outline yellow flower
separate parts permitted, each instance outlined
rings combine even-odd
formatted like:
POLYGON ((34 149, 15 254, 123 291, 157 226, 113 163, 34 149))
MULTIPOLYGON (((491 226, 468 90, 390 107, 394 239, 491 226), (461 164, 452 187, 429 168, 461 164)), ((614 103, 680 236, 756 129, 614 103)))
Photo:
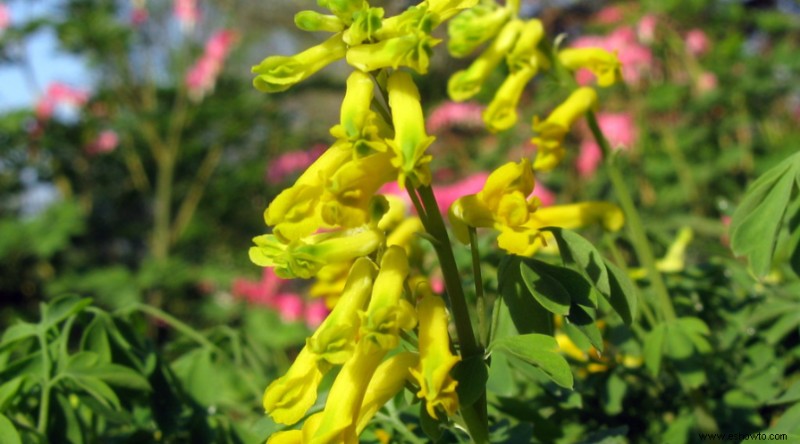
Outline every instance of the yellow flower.
POLYGON ((428 5, 431 12, 438 15, 441 21, 444 21, 463 10, 473 8, 478 2, 478 0, 427 0, 428 5))
POLYGON ((380 127, 386 125, 382 118, 370 109, 373 99, 374 83, 369 74, 356 70, 351 73, 347 80, 347 87, 345 97, 342 103, 340 114, 340 123, 331 128, 330 133, 340 141, 349 143, 356 157, 365 156, 375 151, 382 152, 388 148, 380 135, 380 127))
POLYGON ((587 87, 582 87, 577 89, 543 121, 539 121, 538 116, 533 119, 533 130, 538 134, 531 141, 537 145, 537 154, 533 169, 542 170, 549 170, 555 167, 563 157, 564 151, 562 144, 565 136, 575 121, 597 105, 597 95, 593 88, 587 87))
POLYGON ((357 426, 359 411, 369 383, 376 369, 385 355, 387 350, 373 348, 369 343, 362 340, 358 344, 353 355, 343 366, 332 386, 319 425, 308 443, 315 444, 345 444, 358 442, 357 426))
POLYGON ((534 65, 534 67, 543 68, 547 67, 548 61, 536 48, 544 35, 544 27, 541 21, 537 19, 532 19, 525 22, 518 38, 511 52, 507 57, 507 64, 512 72, 528 65, 534 65))
POLYGON ((324 298, 328 308, 333 308, 339 299, 344 288, 348 274, 352 264, 347 262, 340 262, 326 265, 319 269, 315 277, 316 281, 309 290, 309 295, 314 298, 324 298))
POLYGON ((409 272, 408 260, 404 249, 397 246, 389 246, 384 253, 380 265, 380 270, 373 286, 372 296, 366 311, 359 313, 361 320, 361 342, 368 344, 374 348, 385 350, 391 350, 399 344, 399 331, 404 330, 409 330, 416 325, 416 319, 413 308, 409 302, 403 298, 405 280, 409 272))
POLYGON ((352 21, 353 15, 357 12, 368 7, 367 1, 363 0, 317 0, 319 6, 329 9, 334 14, 343 20, 348 26, 352 21))
POLYGON ((523 22, 519 20, 513 20, 506 24, 492 43, 467 69, 454 73, 448 81, 448 93, 451 99, 458 102, 466 100, 479 93, 487 78, 500 62, 513 48, 519 34, 523 27, 523 22))
POLYGON ((396 69, 402 66, 408 67, 420 74, 426 74, 428 70, 432 48, 441 41, 421 31, 418 31, 391 38, 374 43, 364 44, 351 47, 347 50, 346 57, 347 63, 360 70, 367 72, 390 67, 396 69))
POLYGON ((294 20, 295 24, 299 29, 307 31, 316 31, 339 32, 344 30, 345 25, 339 18, 334 15, 324 15, 316 11, 308 10, 299 12, 295 15, 294 20))
POLYGON ((348 45, 352 46, 359 45, 367 41, 370 41, 381 28, 384 12, 384 8, 365 8, 353 14, 353 22, 343 35, 343 39, 348 45))
POLYGON ((493 171, 487 179, 483 188, 479 193, 462 197, 456 200, 449 209, 449 218, 455 234, 459 241, 465 244, 469 244, 469 236, 468 227, 493 227, 498 230, 503 231, 526 224, 531 213, 536 209, 538 202, 535 198, 527 199, 534 187, 534 177, 529 159, 524 159, 518 163, 510 162, 493 171))
POLYGON ((359 436, 376 412, 394 396, 403 389, 405 381, 410 378, 409 369, 417 365, 419 357, 416 353, 408 352, 400 352, 380 364, 375 371, 367 387, 359 412, 356 430, 359 436))
POLYGON ((479 5, 465 10, 453 18, 448 25, 448 49, 451 55, 458 58, 467 56, 483 43, 494 37, 502 26, 510 18, 512 11, 508 8, 502 8, 493 3, 479 5))
POLYGON ((353 228, 367 223, 370 217, 369 210, 370 201, 381 186, 395 178, 396 174, 392 157, 389 153, 378 153, 349 161, 340 167, 330 178, 325 188, 326 193, 322 198, 321 217, 326 224, 348 228, 353 228))
POLYGON ((582 68, 588 69, 597 77, 598 85, 604 87, 609 86, 621 80, 621 64, 618 59, 616 54, 600 48, 570 48, 559 51, 558 56, 559 62, 564 66, 572 71, 582 68))
POLYGON ((335 365, 343 364, 352 354, 355 344, 359 326, 359 319, 357 313, 363 309, 372 291, 373 280, 378 268, 367 258, 362 257, 356 260, 351 269, 339 302, 313 335, 306 341, 306 347, 317 356, 319 360, 335 365))
POLYGON ((256 246, 250 248, 249 253, 251 261, 258 265, 266 267, 274 267, 276 275, 282 278, 300 278, 307 279, 313 277, 323 266, 339 262, 350 262, 356 258, 368 255, 377 249, 384 240, 383 233, 375 229, 363 227, 354 229, 329 232, 314 235, 285 244, 281 242, 273 235, 256 236, 253 240, 256 246))
POLYGON ((425 400, 425 406, 428 413, 432 418, 439 419, 437 411, 442 410, 448 415, 453 415, 458 407, 458 397, 456 391, 458 382, 451 377, 450 372, 455 364, 460 361, 459 357, 452 354, 450 350, 448 335, 448 317, 444 301, 440 296, 430 295, 423 298, 417 305, 417 311, 419 319, 419 335, 420 363, 409 371, 420 387, 417 396, 425 400))
POLYGON ((542 228, 552 226, 573 229, 582 227, 598 222, 608 231, 618 231, 624 225, 624 214, 618 206, 607 202, 581 202, 583 203, 540 208, 531 214, 527 222, 510 230, 502 231, 498 238, 498 246, 510 253, 523 256, 529 256, 536 252, 543 244, 543 235, 538 231, 542 228))
POLYGON ((405 72, 397 71, 389 77, 387 87, 395 134, 394 139, 387 141, 394 154, 392 162, 399 171, 398 183, 403 188, 407 177, 416 187, 421 184, 429 185, 431 180, 428 164, 433 158, 426 153, 426 149, 436 138, 427 134, 418 90, 410 75, 405 72))
POLYGON ((273 200, 265 211, 264 216, 266 224, 273 227, 273 234, 283 242, 293 241, 309 235, 321 227, 326 227, 321 217, 319 203, 328 179, 345 163, 352 158, 352 151, 347 143, 336 143, 318 158, 297 180, 293 186, 284 190, 273 200))
MULTIPOLYGON (((693 237, 693 233, 692 229, 688 227, 682 228, 673 242, 669 247, 665 256, 656 262, 656 268, 660 271, 666 273, 676 273, 682 271, 685 266, 685 253, 687 248, 693 237)), ((647 271, 642 268, 636 268, 629 271, 630 276, 634 279, 644 279, 647 275, 647 271)))
POLYGON ((253 85, 261 91, 271 93, 278 92, 286 90, 295 84, 307 78, 329 64, 345 56, 348 47, 342 40, 341 34, 337 33, 322 43, 293 56, 272 56, 265 59, 258 65, 252 67, 251 72, 257 75, 253 81, 253 85))
POLYGON ((317 399, 317 389, 324 374, 329 369, 328 365, 319 362, 314 353, 304 347, 286 374, 272 382, 265 391, 263 398, 263 407, 276 423, 291 425, 300 420, 317 399))

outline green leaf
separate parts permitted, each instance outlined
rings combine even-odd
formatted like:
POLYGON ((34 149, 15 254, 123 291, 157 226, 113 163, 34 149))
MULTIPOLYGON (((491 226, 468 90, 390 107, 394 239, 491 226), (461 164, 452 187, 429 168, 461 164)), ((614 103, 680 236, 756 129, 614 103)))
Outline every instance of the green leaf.
POLYGON ((553 337, 539 334, 527 334, 518 336, 497 339, 490 347, 491 351, 503 353, 519 359, 541 370, 554 382, 563 387, 572 389, 574 380, 569 365, 566 360, 561 354, 558 344, 553 337))
POLYGON ((0 411, 5 410, 7 405, 15 396, 19 390, 21 385, 24 380, 24 376, 19 376, 3 383, 0 387, 0 411))
POLYGON ((795 381, 781 396, 769 402, 770 405, 775 405, 788 403, 800 401, 800 381, 795 381))
POLYGON ((645 364, 650 371, 654 376, 658 376, 660 369, 664 351, 664 341, 666 332, 666 328, 665 324, 660 324, 648 333, 644 340, 643 349, 643 356, 645 364))
POLYGON ((112 358, 111 353, 111 347, 105 318, 97 315, 86 328, 81 339, 81 350, 92 351, 98 354, 102 362, 111 362, 112 358))
POLYGON ((43 317, 42 322, 43 328, 46 330, 67 318, 79 312, 92 303, 92 299, 88 298, 80 299, 74 296, 66 296, 54 300, 49 304, 42 304, 43 317))
POLYGON ((456 389, 458 396, 460 405, 470 405, 477 401, 484 392, 489 375, 487 367, 481 355, 458 362, 452 371, 452 377, 459 382, 456 389))
POLYGON ((603 407, 606 412, 611 415, 616 415, 622 412, 622 402, 627 391, 627 385, 623 379, 614 373, 612 373, 607 380, 603 400, 603 407))
MULTIPOLYGON (((424 402, 419 404, 419 413, 420 423, 423 431, 430 441, 431 442, 436 442, 443 436, 443 429, 446 424, 445 422, 431 417, 428 413, 424 402)), ((465 403, 462 405, 470 405, 465 403)))
POLYGON ((530 293, 527 287, 523 282, 520 272, 521 259, 517 256, 505 256, 501 262, 498 271, 499 292, 504 302, 501 313, 501 317, 507 313, 518 333, 522 334, 535 333, 552 335, 554 330, 552 314, 541 305, 530 293))
POLYGON ((3 333, 2 340, 0 343, 0 347, 4 347, 17 341, 30 337, 36 336, 38 332, 38 326, 35 324, 24 322, 18 322, 10 327, 3 333))
POLYGON ((109 384, 122 387, 139 390, 151 390, 150 385, 146 378, 132 369, 121 365, 103 362, 97 353, 89 351, 83 351, 71 356, 68 361, 65 372, 68 375, 76 377, 87 377, 98 378, 109 384))
POLYGON ((201 403, 209 405, 218 402, 221 397, 224 386, 221 385, 221 376, 217 367, 214 363, 212 357, 212 350, 204 348, 198 348, 185 354, 173 363, 173 368, 176 374, 182 381, 189 392, 193 396, 201 403))
POLYGON ((71 381, 80 388, 103 404, 119 410, 122 408, 118 397, 111 387, 100 379, 93 377, 73 374, 69 374, 64 377, 71 381))
POLYGON ((606 262, 605 264, 609 273, 610 292, 607 295, 608 301, 614 309, 621 317, 626 324, 630 325, 636 317, 637 311, 637 300, 636 289, 625 272, 610 262, 606 262))
POLYGON ((800 152, 785 160, 765 173, 750 186, 741 203, 733 215, 730 231, 732 251, 738 256, 746 256, 755 274, 761 277, 769 273, 774 255, 777 237, 795 184, 795 179, 800 169, 800 152))
POLYGON ((571 299, 570 295, 562 285, 554 278, 548 274, 549 265, 533 259, 527 259, 520 262, 520 270, 522 279, 530 292, 533 296, 544 308, 553 313, 566 316, 570 311, 571 299))
POLYGON ((7 417, 0 413, 0 435, 1 436, 4 444, 21 444, 21 439, 14 425, 7 417))
POLYGON ((593 285, 603 294, 609 294, 610 290, 608 273, 604 265, 604 261, 598 250, 587 240, 575 232, 556 227, 543 228, 543 231, 550 231, 554 236, 559 247, 560 253, 565 262, 577 264, 586 274, 590 279, 593 285))

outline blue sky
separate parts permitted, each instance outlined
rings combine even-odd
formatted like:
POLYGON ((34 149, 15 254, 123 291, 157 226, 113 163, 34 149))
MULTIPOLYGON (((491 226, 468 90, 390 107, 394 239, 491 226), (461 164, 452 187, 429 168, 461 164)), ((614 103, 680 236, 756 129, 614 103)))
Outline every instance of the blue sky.
MULTIPOLYGON (((57 81, 88 91, 91 86, 89 72, 79 58, 67 55, 59 51, 55 34, 49 30, 41 31, 27 39, 24 49, 32 66, 35 87, 28 81, 24 70, 15 65, 0 65, 0 112, 18 108, 31 106, 49 83, 57 81)), ((12 26, 17 26, 31 19, 57 13, 57 0, 0 0, 5 2, 10 8, 12 26)))

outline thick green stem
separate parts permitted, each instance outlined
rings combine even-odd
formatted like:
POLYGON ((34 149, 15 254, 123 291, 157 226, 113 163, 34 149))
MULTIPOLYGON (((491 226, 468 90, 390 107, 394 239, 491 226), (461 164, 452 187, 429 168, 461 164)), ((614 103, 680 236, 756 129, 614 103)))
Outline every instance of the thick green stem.
MULTIPOLYGON (((426 231, 440 242, 434 245, 442 271, 460 346, 460 354, 464 360, 476 357, 482 357, 484 351, 477 342, 473 331, 466 299, 461 284, 461 280, 447 231, 434 195, 430 186, 420 186, 417 190, 421 199, 426 216, 424 220, 426 231)), ((469 406, 461 405, 461 413, 474 443, 488 443, 488 420, 485 387, 483 387, 481 396, 476 402, 469 406)))
POLYGON ((483 286, 482 276, 480 264, 480 258, 476 230, 474 227, 469 227, 470 244, 472 256, 473 276, 475 284, 476 296, 476 314, 478 321, 479 343, 480 347, 485 348, 487 343, 487 337, 488 333, 486 325, 486 304, 483 286))
POLYGON ((154 208, 154 229, 152 241, 152 253, 155 258, 160 261, 166 260, 169 255, 170 242, 172 189, 175 165, 175 160, 174 151, 166 145, 156 160, 158 169, 156 181, 156 190, 154 208))
POLYGON ((52 365, 48 346, 46 338, 47 331, 40 331, 37 335, 42 354, 42 389, 39 407, 39 413, 37 425, 37 430, 42 436, 46 435, 48 420, 49 422, 49 411, 51 384, 50 374, 52 365))
POLYGON ((589 111, 587 115, 587 120, 594 137, 601 149, 608 174, 615 192, 626 218, 626 225, 634 248, 638 257, 646 271, 651 284, 657 296, 661 310, 661 314, 665 320, 669 321, 676 318, 676 314, 662 277, 656 266, 656 261, 645 232, 644 227, 637 209, 631 197, 630 192, 620 171, 615 163, 608 143, 601 131, 593 112, 589 111))

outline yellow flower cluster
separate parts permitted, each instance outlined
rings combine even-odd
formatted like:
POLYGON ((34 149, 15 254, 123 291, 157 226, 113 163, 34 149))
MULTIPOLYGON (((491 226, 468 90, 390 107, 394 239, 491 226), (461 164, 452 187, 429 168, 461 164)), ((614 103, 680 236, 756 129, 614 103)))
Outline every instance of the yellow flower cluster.
POLYGON ((404 293, 410 268, 404 248, 394 245, 383 252, 379 267, 370 259, 362 257, 355 261, 349 273, 344 291, 332 312, 309 339, 286 374, 269 385, 264 394, 263 402, 265 409, 277 423, 292 425, 300 421, 316 401, 318 388, 323 376, 337 366, 341 368, 331 388, 324 410, 306 419, 301 428, 274 434, 268 443, 356 443, 358 436, 378 409, 402 389, 407 382, 419 387, 417 395, 424 400, 426 408, 433 418, 442 413, 452 415, 459 406, 455 390, 457 383, 450 375, 451 369, 460 359, 449 351, 448 317, 442 297, 432 294, 427 286, 417 286, 416 294, 422 298, 415 307, 404 293), (385 359, 400 343, 400 333, 412 331, 418 325, 419 352, 401 351, 385 359))
MULTIPOLYGON (((518 116, 516 109, 525 86, 534 78, 539 71, 549 69, 552 63, 538 48, 545 31, 539 19, 521 20, 518 15, 519 1, 508 1, 503 7, 490 1, 463 12, 449 22, 449 52, 456 57, 463 57, 472 53, 480 44, 492 40, 486 49, 465 69, 454 74, 448 82, 448 93, 454 101, 464 101, 478 94, 489 77, 504 59, 509 74, 495 93, 494 98, 483 113, 483 119, 489 130, 495 132, 509 129, 516 123, 518 116)), ((533 167, 538 170, 549 170, 556 166, 564 155, 563 140, 573 123, 581 116, 596 106, 597 99, 596 94, 591 88, 579 88, 543 122, 535 118, 532 126, 537 135, 532 140, 539 148, 533 167)), ((615 54, 600 48, 563 49, 557 53, 555 62, 572 72, 584 67, 594 73, 600 86, 610 86, 621 79, 620 63, 615 54)))

